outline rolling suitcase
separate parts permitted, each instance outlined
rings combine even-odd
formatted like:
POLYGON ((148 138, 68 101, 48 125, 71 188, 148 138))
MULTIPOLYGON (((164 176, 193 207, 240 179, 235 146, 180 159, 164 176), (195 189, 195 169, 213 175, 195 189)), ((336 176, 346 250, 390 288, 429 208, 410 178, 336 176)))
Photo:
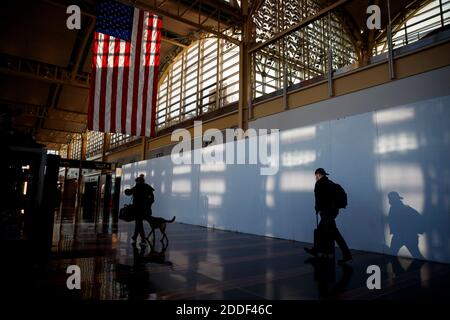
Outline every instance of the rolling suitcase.
POLYGON ((322 258, 333 259, 334 261, 335 255, 335 249, 334 240, 332 232, 323 229, 319 230, 318 225, 318 218, 316 214, 316 228, 314 231, 314 247, 317 248, 318 257, 322 258))

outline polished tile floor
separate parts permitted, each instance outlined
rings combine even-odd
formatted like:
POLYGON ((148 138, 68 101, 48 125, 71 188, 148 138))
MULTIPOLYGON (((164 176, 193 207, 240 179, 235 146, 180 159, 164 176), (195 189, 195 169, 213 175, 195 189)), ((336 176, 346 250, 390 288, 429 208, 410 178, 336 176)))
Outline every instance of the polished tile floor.
MULTIPOLYGON (((130 239, 134 227, 133 223, 119 222, 116 226, 82 222, 75 223, 73 219, 63 219, 56 220, 53 242, 52 254, 45 270, 41 270, 31 277, 33 292, 45 298, 72 299, 263 299, 378 299, 431 298, 446 299, 450 298, 450 265, 426 262, 355 251, 353 264, 343 267, 310 261, 302 248, 310 244, 218 230, 177 223, 168 225, 167 232, 170 242, 166 251, 162 253, 160 245, 151 250, 150 246, 133 246, 130 239), (68 290, 66 286, 67 266, 75 264, 81 268, 81 290, 68 290), (366 270, 369 265, 378 265, 381 269, 381 290, 368 290, 366 284, 368 276, 366 270)), ((161 238, 158 231, 157 239, 161 238)))

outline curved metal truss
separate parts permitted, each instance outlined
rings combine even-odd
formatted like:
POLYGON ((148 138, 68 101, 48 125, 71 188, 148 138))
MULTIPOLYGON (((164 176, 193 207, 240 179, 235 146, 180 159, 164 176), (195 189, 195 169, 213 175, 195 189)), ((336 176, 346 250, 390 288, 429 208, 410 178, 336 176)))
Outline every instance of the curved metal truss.
MULTIPOLYGON (((354 46, 349 39, 337 17, 332 12, 329 15, 315 21, 303 28, 291 33, 277 41, 269 44, 252 54, 253 83, 253 99, 258 97, 313 78, 326 75, 331 64, 332 69, 337 69, 355 62, 357 57, 354 46)), ((268 40, 302 20, 319 12, 321 8, 317 0, 266 0, 255 13, 253 20, 255 26, 254 39, 257 43, 268 40)))

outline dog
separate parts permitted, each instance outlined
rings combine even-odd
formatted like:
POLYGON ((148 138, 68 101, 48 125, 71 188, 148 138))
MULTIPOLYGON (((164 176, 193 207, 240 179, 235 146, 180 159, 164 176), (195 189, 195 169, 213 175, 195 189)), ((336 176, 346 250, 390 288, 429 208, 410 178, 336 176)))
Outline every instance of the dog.
POLYGON ((176 217, 174 216, 171 220, 167 220, 163 218, 150 216, 147 216, 145 219, 149 224, 151 228, 151 232, 149 234, 146 238, 146 239, 153 248, 155 244, 155 229, 159 229, 162 234, 161 242, 163 246, 163 250, 164 250, 168 247, 169 242, 168 238, 165 232, 166 226, 167 228, 167 223, 172 223, 175 221, 176 217), (153 246, 150 242, 149 239, 152 234, 153 234, 153 246), (164 245, 164 238, 166 241, 166 245, 164 245))

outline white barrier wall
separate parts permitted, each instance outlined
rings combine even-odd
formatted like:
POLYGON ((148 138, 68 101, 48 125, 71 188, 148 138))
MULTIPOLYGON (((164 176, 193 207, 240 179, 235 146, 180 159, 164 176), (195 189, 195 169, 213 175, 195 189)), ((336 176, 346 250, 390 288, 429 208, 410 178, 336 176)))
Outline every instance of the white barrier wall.
MULTIPOLYGON (((312 242, 315 224, 314 209, 314 170, 318 167, 325 167, 331 174, 331 179, 341 184, 348 192, 349 206, 338 216, 337 223, 350 248, 450 263, 450 95, 430 99, 348 117, 295 128, 283 129, 280 133, 280 157, 279 172, 272 176, 260 176, 260 165, 173 165, 170 156, 163 157, 126 165, 123 170, 121 191, 133 185, 135 176, 145 172, 147 181, 156 189, 153 215, 170 218, 175 214, 178 222, 308 242, 312 242)), ((122 195, 121 205, 129 201, 122 195)), ((290 117, 289 113, 285 112, 281 116, 290 117)))

